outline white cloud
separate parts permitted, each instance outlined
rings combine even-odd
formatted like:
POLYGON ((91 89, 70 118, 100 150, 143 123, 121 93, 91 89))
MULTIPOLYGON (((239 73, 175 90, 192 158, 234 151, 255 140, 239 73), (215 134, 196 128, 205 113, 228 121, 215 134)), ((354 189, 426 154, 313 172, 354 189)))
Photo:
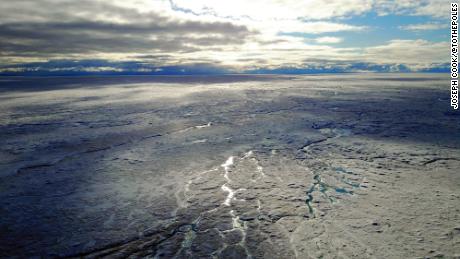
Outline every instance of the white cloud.
POLYGON ((306 0, 302 1, 294 0, 254 0, 250 1, 244 0, 222 1, 210 0, 172 0, 176 7, 190 10, 199 14, 211 14, 223 17, 231 17, 235 19, 243 19, 247 17, 256 20, 277 20, 302 18, 307 19, 326 19, 346 16, 351 15, 361 14, 372 9, 372 0, 348 0, 345 2, 342 0, 331 0, 327 1, 319 0, 306 0))
POLYGON ((368 28, 365 26, 358 26, 332 22, 309 22, 289 21, 285 21, 287 22, 279 23, 275 22, 267 24, 271 28, 275 28, 279 31, 286 32, 296 32, 313 34, 317 34, 330 32, 349 31, 362 31, 368 28))
POLYGON ((416 31, 435 30, 448 28, 449 26, 446 22, 445 24, 439 23, 425 23, 421 24, 414 24, 402 26, 398 27, 403 30, 416 31))
POLYGON ((420 39, 418 40, 391 40, 388 44, 366 48, 364 51, 363 59, 373 63, 382 64, 388 63, 392 64, 396 63, 398 64, 403 63, 415 70, 429 67, 433 64, 445 63, 449 61, 449 55, 448 51, 439 51, 442 50, 448 50, 449 46, 448 42, 432 42, 420 39))
POLYGON ((448 18, 450 13, 450 1, 444 0, 406 0, 402 1, 388 0, 375 0, 374 5, 377 12, 381 15, 395 14, 404 15, 418 15, 429 16, 439 18, 448 18))
POLYGON ((343 39, 338 37, 319 37, 321 38, 317 38, 314 40, 318 43, 330 44, 334 44, 339 43, 343 41, 343 39))
POLYGON ((377 11, 380 15, 395 14, 418 15, 423 15, 435 17, 444 17, 449 15, 450 2, 446 0, 342 0, 331 0, 327 1, 321 0, 254 0, 250 1, 244 0, 223 1, 211 0, 171 0, 174 6, 178 10, 189 11, 196 14, 230 18, 236 20, 243 20, 249 18, 253 20, 260 21, 276 20, 276 21, 301 19, 308 20, 324 20, 347 17, 355 15, 360 15, 372 11, 377 11))

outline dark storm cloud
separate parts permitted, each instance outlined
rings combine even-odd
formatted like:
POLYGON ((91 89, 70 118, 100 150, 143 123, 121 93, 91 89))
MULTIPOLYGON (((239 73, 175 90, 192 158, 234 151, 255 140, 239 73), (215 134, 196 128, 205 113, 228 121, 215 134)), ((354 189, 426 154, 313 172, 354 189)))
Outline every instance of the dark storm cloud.
POLYGON ((0 49, 5 52, 9 52, 27 54, 27 53, 74 54, 96 52, 108 53, 119 52, 139 52, 146 51, 187 52, 200 50, 200 47, 241 43, 248 34, 244 29, 228 28, 229 33, 217 32, 223 27, 227 27, 220 24, 169 24, 162 26, 155 24, 130 25, 110 24, 105 24, 90 22, 79 22, 77 23, 55 24, 45 23, 39 24, 29 23, 0 25, 0 33, 2 37, 0 41, 0 49), (193 33, 201 34, 206 33, 219 34, 214 36, 191 37, 187 35, 193 33))
POLYGON ((253 34, 244 26, 239 26, 226 22, 214 22, 184 21, 169 18, 154 12, 141 13, 134 9, 123 8, 92 1, 78 1, 78 5, 69 1, 40 1, 41 7, 38 7, 36 2, 26 1, 18 1, 18 5, 8 5, 0 14, 5 16, 1 19, 6 22, 0 23, 0 50, 4 56, 36 56, 40 57, 66 54, 109 53, 134 53, 165 52, 180 53, 197 51, 203 48, 223 45, 243 43, 247 37, 253 34), (23 21, 14 20, 5 12, 14 11, 22 6, 24 10, 20 13, 31 16, 29 21, 23 21), (119 19, 130 22, 100 21, 96 19, 92 19, 90 15, 76 15, 86 13, 109 16, 114 20, 119 19))

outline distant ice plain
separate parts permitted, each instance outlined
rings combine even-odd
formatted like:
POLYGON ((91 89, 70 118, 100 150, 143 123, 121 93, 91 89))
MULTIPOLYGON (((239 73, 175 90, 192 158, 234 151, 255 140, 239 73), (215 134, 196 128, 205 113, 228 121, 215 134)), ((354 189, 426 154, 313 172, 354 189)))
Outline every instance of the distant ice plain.
POLYGON ((332 258, 337 257, 370 258, 419 258, 441 256, 452 258, 460 256, 460 113, 449 107, 449 79, 447 74, 344 74, 296 76, 260 75, 158 77, 0 78, 0 257, 55 257, 76 256, 182 258, 332 258))

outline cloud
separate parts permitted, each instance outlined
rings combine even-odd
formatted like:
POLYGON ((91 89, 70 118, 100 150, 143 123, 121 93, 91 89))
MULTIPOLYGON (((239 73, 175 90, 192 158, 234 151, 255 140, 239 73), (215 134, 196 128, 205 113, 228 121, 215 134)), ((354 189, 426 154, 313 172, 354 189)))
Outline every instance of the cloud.
POLYGON ((343 41, 343 39, 338 37, 319 37, 321 38, 317 38, 314 40, 318 43, 325 44, 334 44, 339 43, 343 41))
POLYGON ((211 67, 231 67, 231 71, 247 71, 253 69, 275 69, 280 67, 345 66, 342 62, 363 62, 371 64, 404 64, 413 69, 433 66, 450 60, 440 48, 447 48, 445 43, 438 43, 423 39, 411 41, 392 40, 368 48, 334 45, 345 40, 352 45, 354 35, 362 33, 369 34, 377 31, 366 23, 366 14, 422 15, 432 17, 425 23, 399 27, 404 30, 418 31, 417 36, 423 36, 423 31, 447 27, 438 19, 448 13, 449 4, 438 0, 408 1, 378 0, 310 0, 306 1, 282 0, 237 0, 233 1, 195 0, 22 0, 1 2, 0 14, 0 63, 14 70, 20 69, 20 64, 34 64, 26 67, 33 70, 40 64, 52 63, 56 71, 63 65, 69 70, 80 71, 80 65, 52 62, 56 60, 106 60, 108 64, 98 63, 86 66, 92 70, 106 72, 113 70, 117 72, 124 71, 169 71, 164 67, 185 67, 201 64, 211 67), (362 23, 358 24, 349 18, 362 14, 362 23), (135 61, 136 67, 128 69, 124 66, 135 61))
POLYGON ((410 67, 411 69, 416 70, 424 69, 435 66, 438 64, 446 63, 449 59, 449 51, 439 51, 444 49, 448 50, 449 46, 448 42, 431 42, 424 40, 392 40, 387 44, 373 47, 369 47, 365 49, 363 58, 368 61, 379 64, 386 63, 403 63, 410 67))
POLYGON ((249 36, 258 33, 250 31, 246 26, 223 21, 217 21, 209 22, 205 21, 176 19, 152 11, 142 12, 134 8, 126 8, 113 5, 108 2, 79 0, 79 8, 69 1, 41 1, 42 8, 37 8, 37 1, 20 1, 19 7, 24 8, 20 13, 22 18, 6 14, 17 10, 17 6, 8 3, 1 12, 0 25, 0 52, 4 60, 8 57, 24 58, 29 57, 48 59, 53 58, 84 58, 97 56, 111 58, 135 53, 144 54, 165 54, 176 55, 183 53, 198 51, 203 48, 212 47, 216 48, 226 45, 243 43, 249 36), (80 12, 75 12, 72 8, 76 8, 80 12), (48 12, 43 10, 54 10, 48 12))
POLYGON ((361 14, 372 9, 372 0, 348 0, 345 5, 343 1, 337 0, 324 1, 320 0, 301 1, 293 0, 254 0, 250 1, 242 0, 227 1, 203 0, 196 0, 192 1, 186 0, 170 0, 171 5, 177 10, 181 10, 196 15, 212 15, 222 17, 230 17, 234 19, 244 19, 249 18, 260 21, 273 20, 281 20, 302 18, 315 20, 341 17, 361 14))
POLYGON ((386 0, 375 0, 374 5, 377 12, 381 15, 398 14, 396 15, 427 16, 437 18, 442 18, 446 19, 450 13, 450 2, 443 0, 406 0, 402 1, 386 0))
POLYGON ((348 31, 363 31, 369 27, 363 26, 358 26, 340 23, 330 22, 302 22, 295 21, 291 22, 277 23, 275 22, 266 24, 271 28, 276 28, 278 31, 290 33, 294 32, 314 34, 318 34, 331 32, 348 31))
POLYGON ((306 1, 290 0, 254 0, 250 1, 242 0, 225 1, 205 0, 168 0, 169 4, 174 10, 198 16, 212 16, 237 20, 243 20, 247 18, 258 21, 264 21, 275 20, 277 21, 301 19, 306 20, 322 20, 344 18, 376 11, 381 15, 395 14, 418 15, 430 16, 439 18, 444 16, 449 13, 450 3, 444 0, 406 0, 402 1, 388 0, 331 0, 327 1, 321 0, 310 0, 306 1))
POLYGON ((403 26, 399 26, 400 29, 405 30, 413 31, 417 31, 434 30, 445 29, 449 27, 449 24, 445 23, 444 24, 440 23, 424 23, 422 24, 412 24, 403 26))

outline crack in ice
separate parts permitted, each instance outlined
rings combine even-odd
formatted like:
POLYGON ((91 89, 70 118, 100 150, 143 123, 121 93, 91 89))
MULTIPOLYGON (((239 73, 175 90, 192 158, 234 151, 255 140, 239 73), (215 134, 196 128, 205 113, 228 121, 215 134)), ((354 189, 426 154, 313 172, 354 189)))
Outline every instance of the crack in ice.
POLYGON ((230 206, 231 204, 231 200, 233 199, 235 192, 230 188, 225 185, 227 184, 225 184, 221 187, 224 192, 228 192, 228 194, 223 204, 227 206, 230 206))
POLYGON ((225 173, 224 176, 227 181, 227 182, 231 182, 231 181, 228 176, 229 170, 232 165, 233 165, 234 161, 234 157, 232 156, 230 156, 226 161, 225 163, 221 165, 224 169, 225 173))
POLYGON ((226 178, 226 183, 222 185, 221 189, 225 192, 228 192, 228 194, 223 204, 230 207, 231 201, 233 199, 235 192, 234 190, 227 186, 227 184, 231 182, 231 181, 228 175, 230 168, 234 163, 234 158, 235 157, 231 156, 220 166, 223 167, 225 172, 224 175, 225 180, 226 178))

